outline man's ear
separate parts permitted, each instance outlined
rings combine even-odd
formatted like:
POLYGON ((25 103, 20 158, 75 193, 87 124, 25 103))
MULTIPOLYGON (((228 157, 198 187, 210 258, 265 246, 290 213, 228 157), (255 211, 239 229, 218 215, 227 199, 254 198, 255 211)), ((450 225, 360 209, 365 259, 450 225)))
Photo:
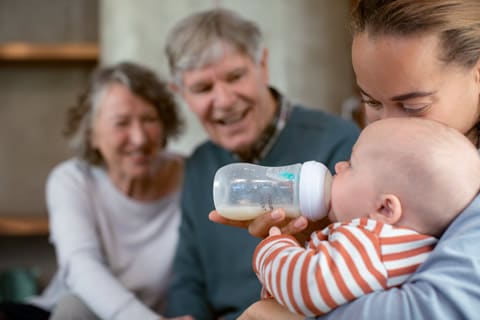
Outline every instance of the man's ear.
POLYGON ((400 201, 398 197, 392 194, 382 194, 378 200, 375 207, 375 211, 369 214, 369 218, 385 223, 393 225, 399 221, 402 216, 402 207, 400 201))
POLYGON ((259 63, 259 65, 261 68, 263 74, 264 80, 267 84, 269 81, 269 53, 268 48, 263 48, 262 51, 259 63))

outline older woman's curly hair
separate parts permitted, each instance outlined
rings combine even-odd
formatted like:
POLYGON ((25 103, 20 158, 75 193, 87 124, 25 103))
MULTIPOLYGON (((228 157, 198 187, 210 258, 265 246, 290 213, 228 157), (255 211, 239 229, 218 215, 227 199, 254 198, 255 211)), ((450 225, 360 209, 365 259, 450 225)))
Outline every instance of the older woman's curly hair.
POLYGON ((91 129, 93 122, 93 118, 97 108, 98 103, 103 92, 110 85, 114 83, 119 83, 126 86, 131 92, 152 104, 158 113, 163 128, 164 138, 163 145, 165 146, 168 139, 177 136, 183 127, 183 122, 180 117, 177 104, 175 98, 169 90, 166 82, 158 77, 155 73, 144 67, 134 63, 128 62, 123 62, 110 66, 97 68, 92 75, 86 89, 79 97, 77 104, 69 109, 67 115, 67 120, 64 132, 65 136, 70 138, 70 144, 77 156, 92 164, 99 164, 103 163, 103 158, 99 151, 93 148, 90 141, 91 129))

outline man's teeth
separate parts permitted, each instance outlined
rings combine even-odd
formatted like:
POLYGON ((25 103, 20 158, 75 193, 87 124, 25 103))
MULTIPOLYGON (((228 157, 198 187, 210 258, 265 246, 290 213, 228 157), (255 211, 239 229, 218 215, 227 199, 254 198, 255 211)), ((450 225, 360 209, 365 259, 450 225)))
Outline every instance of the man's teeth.
POLYGON ((242 113, 237 114, 237 115, 226 118, 219 120, 219 122, 225 125, 231 124, 236 122, 242 119, 243 117, 243 113, 242 113))

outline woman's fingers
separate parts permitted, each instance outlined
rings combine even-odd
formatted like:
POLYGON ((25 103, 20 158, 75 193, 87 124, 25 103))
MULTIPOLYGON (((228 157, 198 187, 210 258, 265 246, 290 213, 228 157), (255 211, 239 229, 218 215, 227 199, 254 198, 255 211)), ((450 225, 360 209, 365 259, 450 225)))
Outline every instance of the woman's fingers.
POLYGON ((248 230, 251 235, 261 238, 264 238, 268 236, 270 228, 273 226, 281 226, 284 222, 286 217, 284 209, 275 209, 275 210, 263 214, 259 216, 250 223, 248 227, 248 230))
POLYGON ((226 225, 248 229, 249 233, 255 237, 264 238, 268 236, 270 228, 274 226, 279 227, 282 234, 290 234, 297 238, 300 244, 308 239, 312 231, 319 230, 329 223, 327 219, 316 222, 308 221, 305 217, 301 216, 294 219, 287 218, 284 210, 280 208, 260 215, 253 220, 241 221, 233 220, 222 217, 216 210, 209 212, 209 219, 213 222, 226 225))
POLYGON ((225 218, 219 214, 216 210, 212 210, 209 214, 208 218, 213 222, 221 224, 226 225, 243 228, 248 228, 249 224, 250 224, 251 220, 245 221, 241 221, 233 220, 225 218))

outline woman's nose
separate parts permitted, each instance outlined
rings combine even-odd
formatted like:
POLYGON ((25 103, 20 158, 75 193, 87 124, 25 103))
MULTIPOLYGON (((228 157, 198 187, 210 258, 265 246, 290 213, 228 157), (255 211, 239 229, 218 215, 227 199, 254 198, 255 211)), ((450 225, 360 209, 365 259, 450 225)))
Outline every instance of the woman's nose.
POLYGON ((146 132, 142 125, 143 124, 137 123, 131 126, 130 133, 129 137, 131 142, 136 145, 142 145, 147 141, 147 137, 146 132))
POLYGON ((380 117, 380 119, 394 118, 403 117, 407 117, 408 115, 402 109, 391 106, 385 106, 383 109, 383 111, 380 117))

